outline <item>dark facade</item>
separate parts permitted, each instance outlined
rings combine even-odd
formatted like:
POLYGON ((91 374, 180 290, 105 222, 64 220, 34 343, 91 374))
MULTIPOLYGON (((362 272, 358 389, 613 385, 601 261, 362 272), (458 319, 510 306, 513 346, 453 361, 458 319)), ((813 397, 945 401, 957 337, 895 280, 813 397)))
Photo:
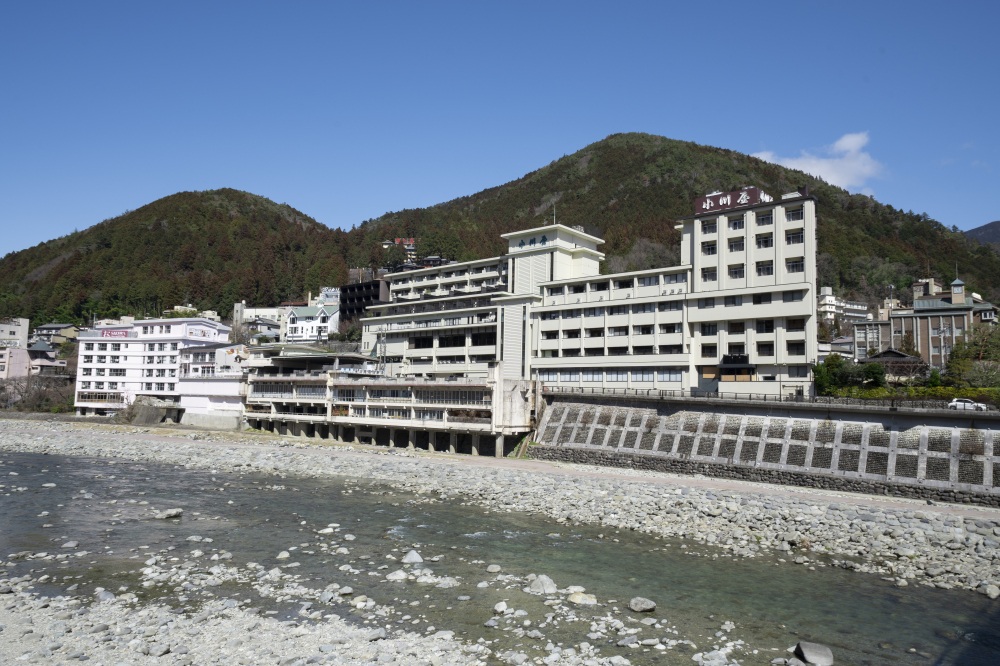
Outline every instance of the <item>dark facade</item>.
POLYGON ((366 282, 345 285, 340 287, 340 316, 342 321, 354 319, 364 313, 365 309, 371 306, 384 304, 389 302, 389 291, 387 282, 383 280, 375 280, 366 282))

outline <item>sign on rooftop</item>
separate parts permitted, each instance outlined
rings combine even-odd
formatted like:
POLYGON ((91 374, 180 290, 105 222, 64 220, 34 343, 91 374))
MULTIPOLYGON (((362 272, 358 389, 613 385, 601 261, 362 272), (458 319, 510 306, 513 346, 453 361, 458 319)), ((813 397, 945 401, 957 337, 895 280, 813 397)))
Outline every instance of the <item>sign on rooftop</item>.
POLYGON ((752 206, 773 201, 772 197, 753 185, 737 191, 725 193, 718 192, 701 197, 695 200, 695 214, 713 213, 732 209, 752 206))

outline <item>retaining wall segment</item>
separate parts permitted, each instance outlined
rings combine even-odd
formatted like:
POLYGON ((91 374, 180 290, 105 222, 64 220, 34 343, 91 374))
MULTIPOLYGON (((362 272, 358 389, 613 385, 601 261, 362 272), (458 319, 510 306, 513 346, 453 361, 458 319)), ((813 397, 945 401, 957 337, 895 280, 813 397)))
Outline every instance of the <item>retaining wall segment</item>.
POLYGON ((833 420, 808 416, 705 412, 674 404, 651 405, 643 404, 555 401, 544 412, 536 437, 543 446, 532 447, 532 457, 734 478, 862 492, 897 495, 1000 506, 1000 438, 995 430, 908 424, 902 427, 891 419, 863 421, 833 420))

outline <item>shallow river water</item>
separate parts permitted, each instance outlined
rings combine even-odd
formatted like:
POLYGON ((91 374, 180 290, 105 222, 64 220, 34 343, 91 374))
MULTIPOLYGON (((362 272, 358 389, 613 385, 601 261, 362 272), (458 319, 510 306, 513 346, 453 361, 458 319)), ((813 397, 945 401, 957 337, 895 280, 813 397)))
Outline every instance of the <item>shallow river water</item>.
MULTIPOLYGON (((465 641, 486 640, 495 654, 512 648, 542 657, 547 643, 571 647, 587 640, 605 657, 620 654, 636 664, 690 664, 692 655, 738 639, 744 642, 731 656, 742 664, 765 664, 802 639, 830 645, 839 664, 1000 664, 1000 603, 971 592, 933 589, 915 585, 902 589, 878 578, 812 562, 813 567, 779 562, 776 555, 738 560, 694 541, 670 540, 590 526, 571 526, 533 515, 488 511, 462 502, 461 496, 414 495, 358 478, 312 479, 195 470, 172 466, 46 455, 4 454, 0 463, 0 560, 15 552, 88 552, 57 561, 15 560, 6 575, 47 574, 52 578, 35 590, 56 595, 73 585, 76 595, 100 586, 116 591, 125 586, 143 598, 155 594, 138 587, 138 572, 149 555, 162 552, 184 558, 196 547, 206 553, 229 551, 236 566, 252 562, 293 571, 311 588, 338 582, 397 610, 390 621, 408 630, 449 629, 465 641), (561 589, 574 584, 597 596, 599 607, 576 609, 577 621, 547 622, 544 598, 531 595, 485 571, 488 563, 522 579, 532 573, 549 575, 561 589), (640 638, 670 634, 689 641, 664 649, 616 646, 619 635, 588 638, 593 618, 617 617, 642 630, 640 638), (385 580, 385 573, 401 568, 399 558, 416 548, 435 575, 457 578, 461 585, 448 589, 385 580), (509 628, 484 626, 499 601, 526 612, 520 628, 540 631, 545 637, 537 641, 509 628), (653 614, 663 629, 651 629, 626 607, 631 596, 644 596, 658 603, 653 614), (336 524, 332 540, 350 553, 337 555, 317 546, 317 531, 336 524), (176 507, 185 510, 181 520, 151 520, 152 512, 176 507), (59 551, 67 540, 80 542, 75 550, 59 551), (290 558, 276 560, 279 552, 288 551, 290 558)), ((257 598, 249 586, 217 588, 216 595, 246 600, 266 611, 293 618, 299 605, 257 598)), ((339 605, 337 614, 362 622, 362 614, 339 605)), ((195 605, 198 599, 163 598, 174 606, 195 605)))

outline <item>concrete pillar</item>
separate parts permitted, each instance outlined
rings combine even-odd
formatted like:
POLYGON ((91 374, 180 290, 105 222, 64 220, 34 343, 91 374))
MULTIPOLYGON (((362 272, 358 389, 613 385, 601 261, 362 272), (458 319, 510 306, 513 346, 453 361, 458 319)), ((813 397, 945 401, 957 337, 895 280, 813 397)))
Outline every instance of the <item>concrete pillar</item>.
POLYGON ((436 448, 435 449, 436 441, 436 432, 430 431, 428 434, 428 446, 427 448, 428 452, 435 452, 436 448))
POLYGON ((479 456, 479 449, 480 435, 476 434, 471 437, 471 455, 479 456))
POLYGON ((353 432, 353 444, 358 445, 361 443, 360 438, 360 428, 357 426, 355 426, 353 432))
POLYGON ((388 448, 395 448, 395 436, 396 430, 390 427, 388 430, 388 448))
POLYGON ((495 457, 500 458, 504 457, 504 435, 496 435, 495 457))
POLYGON ((412 429, 408 431, 408 436, 407 449, 414 449, 416 440, 416 431, 412 429))
POLYGON ((449 437, 449 443, 448 452, 453 454, 456 453, 457 447, 456 448, 457 438, 457 433, 451 433, 449 437))

